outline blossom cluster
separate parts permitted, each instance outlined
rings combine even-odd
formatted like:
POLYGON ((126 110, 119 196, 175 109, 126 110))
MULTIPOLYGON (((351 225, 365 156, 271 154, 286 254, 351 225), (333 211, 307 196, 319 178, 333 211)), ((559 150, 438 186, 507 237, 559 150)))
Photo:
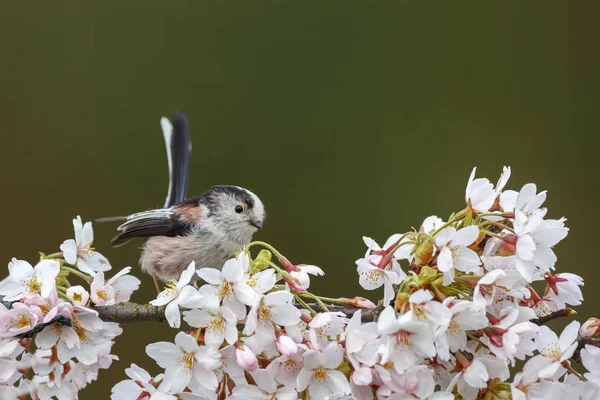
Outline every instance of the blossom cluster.
MULTIPOLYGON (((356 262, 358 281, 365 290, 384 290, 378 305, 363 297, 335 298, 319 296, 310 291, 312 277, 325 275, 321 267, 293 263, 265 242, 251 242, 218 270, 191 263, 176 281, 171 281, 150 303, 163 313, 169 325, 178 331, 173 340, 147 344, 146 353, 161 369, 157 376, 134 364, 124 370, 128 378, 112 387, 112 400, 273 399, 435 400, 600 398, 600 320, 592 318, 582 325, 571 321, 559 335, 543 324, 549 320, 576 314, 570 307, 582 304, 583 279, 575 274, 556 272, 557 257, 552 248, 569 234, 564 219, 546 219, 545 194, 529 183, 517 191, 505 190, 511 170, 505 167, 496 186, 472 172, 466 187, 465 208, 444 219, 430 215, 416 229, 390 236, 382 246, 369 237, 363 238, 367 251, 356 262)), ((95 306, 108 306, 127 301, 140 284, 127 267, 108 279, 104 274, 112 268, 106 259, 92 248, 92 227, 74 219, 75 239, 63 242, 61 252, 42 257, 35 267, 15 258, 9 265, 9 276, 0 283, 0 398, 76 399, 80 390, 98 377, 98 370, 108 368, 116 356, 110 354, 113 339, 122 332, 117 324, 101 320, 95 306), (69 280, 73 275, 84 280, 90 287, 72 286, 69 280)))
MULTIPOLYGON (((558 399, 572 396, 592 400, 600 396, 600 349, 589 345, 580 350, 579 358, 587 371, 583 376, 570 363, 580 344, 579 322, 571 322, 559 336, 541 323, 546 319, 575 314, 569 307, 581 304, 583 279, 574 274, 554 272, 557 259, 552 248, 568 234, 564 219, 545 219, 545 192, 538 193, 535 184, 525 185, 520 191, 504 190, 511 168, 505 168, 496 186, 472 173, 466 188, 466 208, 444 220, 433 215, 425 219, 418 230, 393 235, 380 247, 372 238, 363 238, 367 248, 365 256, 356 262, 360 285, 369 291, 383 287, 383 299, 378 306, 361 297, 333 299, 309 293, 310 275, 324 274, 317 266, 294 265, 274 248, 262 242, 254 242, 218 270, 190 265, 177 282, 170 282, 151 304, 166 307, 166 317, 171 327, 180 328, 182 318, 190 328, 177 333, 173 342, 160 342, 147 345, 146 352, 165 372, 155 377, 133 363, 126 371, 129 378, 114 386, 112 400, 149 399, 390 399, 558 399), (526 361, 522 370, 510 377, 517 360, 526 361), (265 247, 252 259, 250 247, 265 247), (533 287, 546 283, 542 293, 533 287)), ((600 333, 597 319, 581 327, 581 335, 592 336, 600 333)))
POLYGON ((139 286, 140 280, 128 274, 131 268, 127 267, 106 281, 104 274, 112 268, 106 258, 92 248, 93 230, 90 222, 83 224, 80 218, 73 219, 76 238, 67 240, 60 246, 61 252, 49 255, 41 255, 41 260, 34 266, 23 260, 14 259, 8 264, 9 276, 0 282, 0 378, 0 399, 21 399, 28 395, 35 399, 74 399, 78 397, 78 392, 97 378, 100 369, 107 369, 117 357, 111 354, 113 339, 123 331, 116 323, 102 321, 93 307, 110 305, 129 300, 130 296, 139 286), (88 289, 80 285, 71 285, 69 280, 73 274, 88 284, 88 289))

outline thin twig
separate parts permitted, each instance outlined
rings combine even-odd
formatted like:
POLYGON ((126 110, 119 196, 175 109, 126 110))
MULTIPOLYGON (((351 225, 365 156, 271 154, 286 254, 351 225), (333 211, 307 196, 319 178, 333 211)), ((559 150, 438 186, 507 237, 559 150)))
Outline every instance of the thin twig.
POLYGON ((565 309, 558 310, 551 313, 545 316, 540 317, 535 319, 533 319, 530 321, 538 325, 542 325, 552 320, 563 317, 572 316, 576 315, 577 314, 575 310, 568 308, 563 308, 565 309))

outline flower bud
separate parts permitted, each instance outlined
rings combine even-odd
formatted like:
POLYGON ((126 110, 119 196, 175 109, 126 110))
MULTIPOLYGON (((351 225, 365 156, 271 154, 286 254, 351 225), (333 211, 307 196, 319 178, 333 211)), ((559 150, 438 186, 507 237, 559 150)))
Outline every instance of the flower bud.
POLYGON ((251 372, 255 371, 258 367, 258 361, 255 354, 249 347, 242 344, 238 342, 235 346, 236 348, 235 353, 235 357, 238 364, 242 369, 246 371, 251 372))
POLYGON ((422 266, 427 264, 431 261, 433 254, 434 248, 432 243, 428 239, 418 247, 415 252, 415 262, 416 266, 422 266))
POLYGON ((283 278, 293 292, 304 292, 306 291, 306 287, 302 285, 302 284, 299 279, 296 278, 287 273, 283 272, 282 275, 283 278))
POLYGON ((406 307, 409 303, 409 299, 410 295, 407 293, 401 292, 403 293, 398 293, 395 303, 395 308, 398 310, 404 311, 406 307))
POLYGON ((343 303, 357 308, 366 309, 373 309, 377 307, 374 303, 367 299, 362 297, 357 296, 352 299, 342 298, 340 299, 343 303))
POLYGON ((295 272, 300 271, 300 268, 299 268, 291 263, 288 259, 281 255, 279 255, 278 258, 279 261, 285 269, 289 272, 295 272))
POLYGON ((270 262, 272 258, 272 253, 268 250, 264 249, 259 252, 252 265, 253 269, 258 270, 263 270, 269 267, 270 267, 269 261, 270 262))
POLYGON ((418 277, 420 282, 423 284, 431 283, 438 279, 439 271, 431 268, 427 266, 424 266, 419 273, 418 277))
POLYGON ((591 337, 600 335, 600 319, 591 317, 581 326, 579 333, 582 337, 591 337))
POLYGON ((72 286, 67 289, 66 294, 67 298, 70 300, 73 305, 78 306, 86 306, 88 302, 90 296, 88 292, 82 286, 78 285, 76 286, 72 286))
POLYGON ((285 335, 281 335, 277 340, 276 344, 278 351, 286 357, 291 358, 296 355, 298 349, 297 345, 289 336, 285 335))
POLYGON ((513 234, 508 234, 503 237, 498 248, 497 253, 498 256, 510 256, 515 254, 516 248, 517 236, 513 234))

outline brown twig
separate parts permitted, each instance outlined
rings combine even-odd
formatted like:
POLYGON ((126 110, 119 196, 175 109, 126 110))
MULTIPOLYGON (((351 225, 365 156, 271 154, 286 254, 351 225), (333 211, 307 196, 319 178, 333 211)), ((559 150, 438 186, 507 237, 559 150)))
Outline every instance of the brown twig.
POLYGON ((579 336, 578 339, 579 344, 575 352, 572 357, 573 360, 581 364, 581 357, 580 353, 583 348, 588 344, 596 347, 600 347, 600 338, 598 337, 583 337, 579 336))
POLYGON ((166 320, 165 313, 166 306, 157 307, 150 304, 140 304, 128 302, 125 302, 110 306, 98 306, 93 308, 99 313, 100 319, 107 322, 112 322, 125 323, 143 321, 161 322, 166 320))
POLYGON ((563 317, 572 316, 576 315, 577 313, 573 309, 567 308, 563 308, 565 309, 558 310, 551 313, 545 316, 540 317, 535 319, 533 319, 530 321, 538 325, 542 325, 552 320, 563 317))
MULTIPOLYGON (((160 307, 156 307, 149 304, 141 304, 126 302, 111 306, 93 307, 98 312, 101 319, 108 322, 126 323, 142 321, 162 322, 166 319, 164 315, 165 311, 165 306, 160 307)), ((342 312, 346 317, 350 318, 359 309, 351 306, 333 305, 326 305, 330 312, 342 312)), ((381 311, 380 307, 375 309, 362 309, 362 320, 365 322, 375 321, 381 311)), ((310 306, 317 311, 322 312, 322 308, 316 303, 311 303, 310 306)))

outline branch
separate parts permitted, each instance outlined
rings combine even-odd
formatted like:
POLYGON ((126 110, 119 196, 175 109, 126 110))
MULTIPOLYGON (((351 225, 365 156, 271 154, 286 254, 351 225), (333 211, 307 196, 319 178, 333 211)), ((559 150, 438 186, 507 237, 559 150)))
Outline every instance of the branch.
POLYGON ((560 318, 562 317, 573 316, 577 314, 575 310, 568 308, 563 308, 565 309, 558 310, 551 313, 545 316, 540 317, 535 319, 532 319, 531 322, 536 324, 538 325, 542 325, 554 319, 560 318))
POLYGON ((166 306, 157 307, 150 304, 140 304, 129 302, 125 302, 110 306, 97 306, 92 309, 96 310, 99 314, 99 317, 104 321, 109 322, 126 323, 144 321, 161 322, 166 320, 165 313, 166 306))
MULTIPOLYGON (((124 323, 143 321, 161 322, 165 320, 165 306, 157 307, 147 304, 140 304, 128 302, 124 302, 111 306, 98 306, 94 307, 102 321, 124 323)), ((551 314, 531 320, 534 324, 542 325, 552 320, 563 317, 572 316, 576 314, 574 310, 567 308, 550 313, 551 314)), ((327 305, 328 310, 332 312, 342 312, 346 317, 351 318, 358 309, 352 306, 334 305, 327 305)), ((379 307, 374 309, 362 309, 362 322, 375 322, 382 309, 379 307)), ((320 312, 324 311, 320 305, 316 303, 309 303, 308 305, 315 310, 320 312)))
POLYGON ((596 347, 600 347, 600 338, 598 337, 586 337, 578 336, 578 341, 579 343, 577 348, 572 357, 573 360, 581 364, 581 357, 580 353, 583 348, 588 344, 596 347))
MULTIPOLYGON (((111 322, 125 323, 143 321, 161 322, 166 319, 164 314, 166 306, 156 307, 149 304, 140 304, 128 302, 124 302, 111 306, 97 306, 93 308, 99 313, 99 317, 104 321, 111 322)), ((327 305, 329 312, 341 312, 349 318, 359 309, 351 306, 333 305, 327 305)), ((375 309, 362 309, 362 321, 369 322, 375 321, 382 309, 378 308, 375 309)), ((324 310, 316 303, 309 303, 310 307, 317 311, 321 312, 324 310)))

